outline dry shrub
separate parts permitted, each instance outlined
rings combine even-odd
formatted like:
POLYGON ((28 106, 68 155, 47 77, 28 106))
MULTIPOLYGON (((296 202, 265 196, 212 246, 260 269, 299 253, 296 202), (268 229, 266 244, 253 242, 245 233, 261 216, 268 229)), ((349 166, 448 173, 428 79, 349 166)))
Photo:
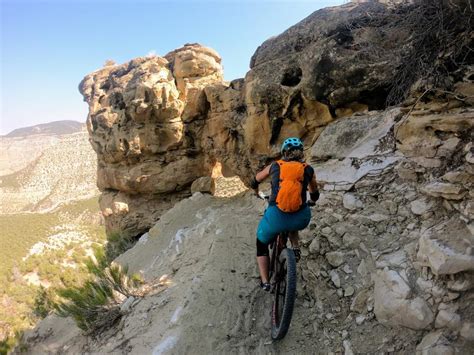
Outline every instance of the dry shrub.
POLYGON ((365 41, 357 43, 358 55, 366 60, 377 62, 386 60, 391 62, 398 56, 399 62, 386 101, 387 106, 398 104, 404 100, 416 86, 417 90, 422 91, 433 88, 449 91, 455 82, 462 80, 466 66, 474 64, 474 35, 473 31, 474 13, 473 5, 470 0, 415 0, 406 2, 382 12, 378 11, 375 3, 373 12, 368 11, 367 15, 346 24, 347 34, 351 35, 358 31, 372 32, 372 36, 365 41), (378 38, 374 41, 375 34, 378 38))

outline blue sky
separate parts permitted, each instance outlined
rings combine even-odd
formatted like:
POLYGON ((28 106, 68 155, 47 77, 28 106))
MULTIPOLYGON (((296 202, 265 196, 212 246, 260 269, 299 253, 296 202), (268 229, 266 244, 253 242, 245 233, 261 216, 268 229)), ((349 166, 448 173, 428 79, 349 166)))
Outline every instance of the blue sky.
POLYGON ((5 134, 16 128, 47 122, 66 119, 85 121, 87 114, 87 107, 77 89, 78 83, 88 73, 101 67, 106 59, 112 59, 119 63, 154 52, 160 56, 188 42, 198 42, 218 50, 223 59, 225 78, 229 80, 244 76, 248 68, 250 58, 259 44, 268 38, 278 34, 320 8, 342 4, 344 0, 269 1, 263 0, 220 1, 178 0, 173 1, 143 0, 139 1, 111 0, 1 0, 1 73, 1 117, 0 134, 5 134))

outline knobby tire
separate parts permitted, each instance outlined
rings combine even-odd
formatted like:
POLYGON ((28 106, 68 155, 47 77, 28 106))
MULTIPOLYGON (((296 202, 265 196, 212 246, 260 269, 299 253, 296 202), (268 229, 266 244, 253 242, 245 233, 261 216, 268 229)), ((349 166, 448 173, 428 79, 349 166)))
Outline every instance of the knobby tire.
POLYGON ((272 327, 271 336, 273 340, 278 340, 283 338, 286 334, 289 328, 291 321, 296 295, 296 262, 294 253, 292 249, 286 248, 281 253, 279 257, 279 273, 283 272, 285 274, 280 274, 280 280, 276 282, 274 293, 274 300, 272 308, 272 327))

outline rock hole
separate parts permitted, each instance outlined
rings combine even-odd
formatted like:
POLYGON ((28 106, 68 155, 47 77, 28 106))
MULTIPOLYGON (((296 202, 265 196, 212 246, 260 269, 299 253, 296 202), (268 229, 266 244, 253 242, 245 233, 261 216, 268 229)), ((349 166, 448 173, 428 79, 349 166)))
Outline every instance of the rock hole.
POLYGON ((269 140, 270 145, 274 145, 276 142, 279 136, 281 129, 283 125, 283 117, 274 117, 271 121, 270 126, 271 124, 271 135, 270 142, 269 140))
POLYGON ((360 103, 368 105, 368 110, 384 110, 387 106, 387 99, 389 91, 389 87, 378 87, 372 90, 367 90, 360 93, 358 100, 360 103))
POLYGON ((302 76, 302 72, 301 68, 297 67, 287 68, 283 75, 283 77, 281 81, 281 85, 291 87, 298 85, 300 83, 302 76))
POLYGON ((125 105, 126 106, 123 99, 123 95, 119 92, 114 92, 110 97, 110 102, 113 108, 116 109, 122 110, 125 109, 125 105))
POLYGON ((94 115, 92 118, 91 116, 91 122, 93 130, 94 131, 96 131, 98 127, 98 124, 96 119, 94 115))
POLYGON ((247 108, 245 104, 240 104, 242 105, 237 106, 235 109, 236 112, 240 114, 244 114, 247 110, 247 108))
POLYGON ((129 151, 130 146, 128 140, 124 139, 123 142, 123 146, 124 144, 125 151, 129 151))
POLYGON ((148 90, 145 90, 144 95, 144 103, 149 103, 151 101, 150 98, 150 94, 148 90))

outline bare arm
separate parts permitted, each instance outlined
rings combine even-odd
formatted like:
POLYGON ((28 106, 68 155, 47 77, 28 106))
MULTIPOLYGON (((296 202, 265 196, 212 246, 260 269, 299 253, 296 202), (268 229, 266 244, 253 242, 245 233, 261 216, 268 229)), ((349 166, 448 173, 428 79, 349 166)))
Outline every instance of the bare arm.
POLYGON ((267 166, 264 169, 257 173, 255 179, 256 177, 257 182, 261 182, 267 178, 270 174, 270 172, 271 164, 267 166))

